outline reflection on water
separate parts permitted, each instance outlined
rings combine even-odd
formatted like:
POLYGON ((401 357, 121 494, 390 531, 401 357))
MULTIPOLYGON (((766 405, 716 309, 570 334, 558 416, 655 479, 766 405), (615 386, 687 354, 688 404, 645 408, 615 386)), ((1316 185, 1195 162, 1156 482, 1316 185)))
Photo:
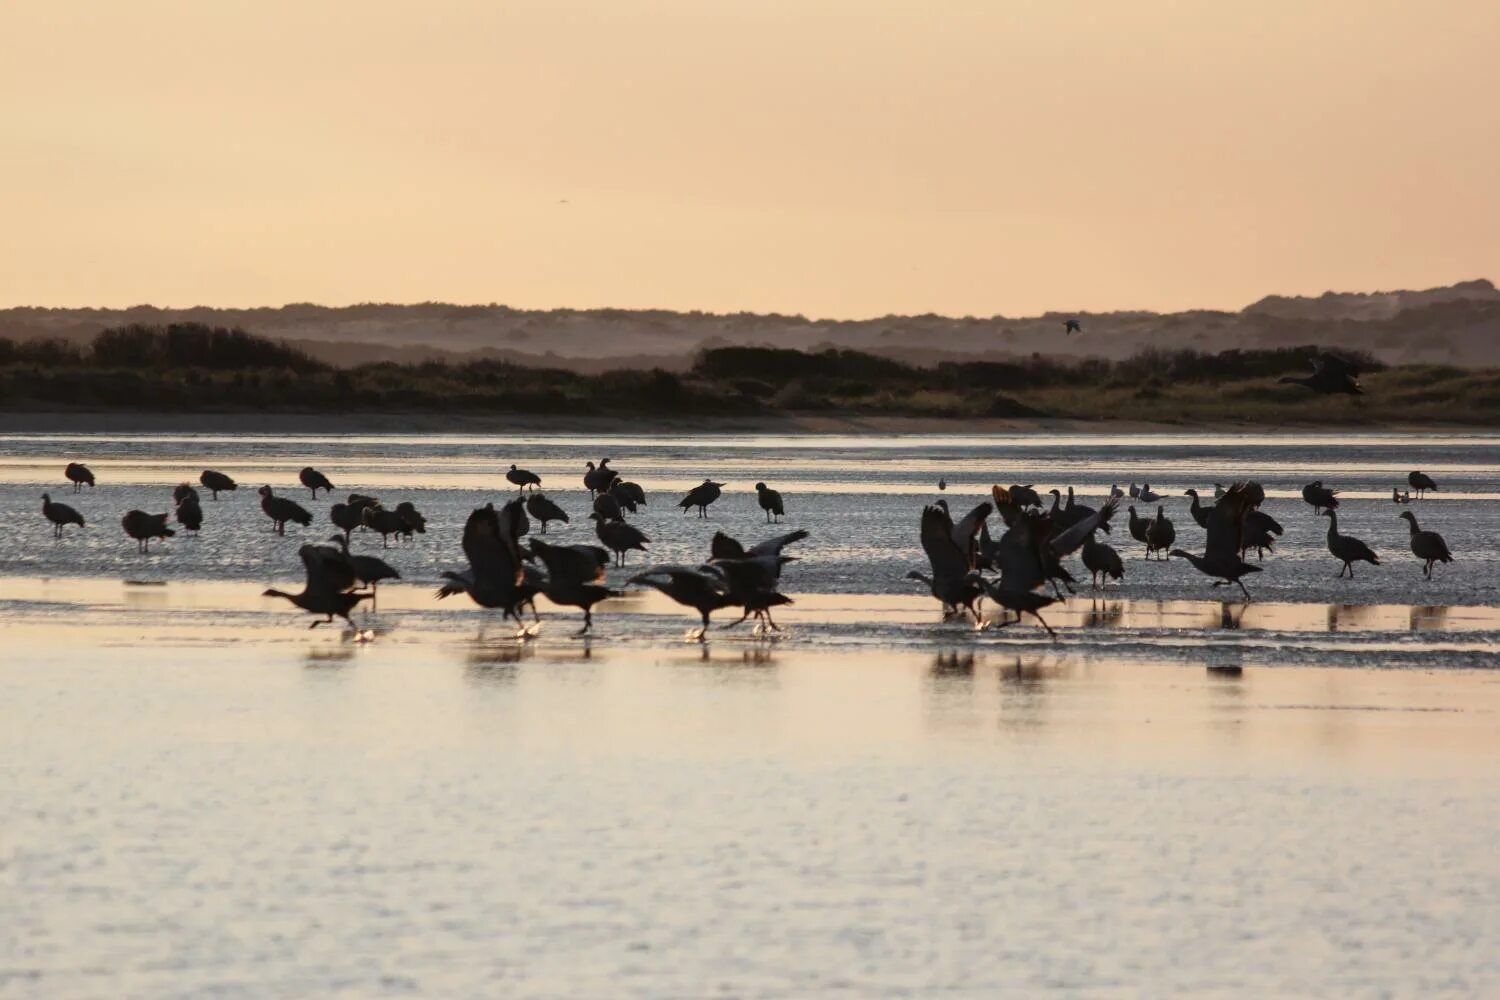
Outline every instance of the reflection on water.
POLYGON ((1414 632, 1421 631, 1438 631, 1445 630, 1448 626, 1448 619, 1452 609, 1446 606, 1413 606, 1409 608, 1409 630, 1414 632))

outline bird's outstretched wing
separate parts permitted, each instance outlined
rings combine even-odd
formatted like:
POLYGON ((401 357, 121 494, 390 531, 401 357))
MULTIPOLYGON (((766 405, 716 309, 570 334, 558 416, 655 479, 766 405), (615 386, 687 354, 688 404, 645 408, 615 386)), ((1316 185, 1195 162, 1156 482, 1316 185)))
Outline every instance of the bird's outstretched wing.
POLYGON ((1244 522, 1247 514, 1253 507, 1254 494, 1248 483, 1236 481, 1216 503, 1210 515, 1206 530, 1205 560, 1214 561, 1237 561, 1243 548, 1244 522))
POLYGON ((935 578, 940 579, 954 579, 963 577, 971 568, 964 554, 954 543, 952 521, 946 511, 936 506, 926 506, 922 512, 920 538, 923 549, 928 558, 935 578))
POLYGON ((1346 359, 1328 352, 1323 352, 1313 358, 1312 363, 1313 370, 1317 374, 1329 377, 1340 378, 1357 379, 1360 373, 1358 366, 1354 363, 1346 359))
POLYGON ((533 550, 547 567, 549 576, 559 583, 568 582, 582 584, 600 582, 606 577, 606 568, 612 557, 608 551, 598 546, 586 545, 554 546, 533 538, 531 544, 533 550))
POLYGON ((750 548, 745 554, 751 557, 770 556, 779 555, 784 547, 807 538, 809 534, 807 530, 799 529, 786 534, 761 541, 750 548))
POLYGON ((1109 521, 1118 506, 1118 498, 1110 497, 1097 510, 1051 538, 1050 545, 1052 552, 1060 556, 1067 555, 1077 550, 1093 532, 1102 528, 1107 531, 1109 521))
POLYGON ((961 519, 952 529, 952 535, 955 546, 964 557, 968 569, 976 568, 978 545, 977 539, 980 529, 994 508, 990 502, 982 502, 961 519))
POLYGON ((710 559, 736 559, 745 558, 747 554, 742 544, 735 539, 725 534, 721 531, 717 531, 711 540, 710 559))
POLYGON ((298 550, 306 572, 306 589, 310 591, 330 591, 339 592, 351 589, 355 586, 356 580, 352 564, 342 552, 327 546, 304 545, 298 550))
POLYGON ((473 511, 466 522, 462 539, 462 548, 470 564, 473 578, 490 586, 513 587, 520 582, 521 575, 520 560, 514 533, 514 513, 508 503, 503 511, 497 512, 491 503, 473 511))
POLYGON ((1000 539, 997 545, 995 563, 1001 574, 1001 588, 1007 591, 1028 592, 1043 584, 1046 577, 1042 555, 1044 545, 1051 539, 1051 515, 1032 513, 1022 513, 1000 539))

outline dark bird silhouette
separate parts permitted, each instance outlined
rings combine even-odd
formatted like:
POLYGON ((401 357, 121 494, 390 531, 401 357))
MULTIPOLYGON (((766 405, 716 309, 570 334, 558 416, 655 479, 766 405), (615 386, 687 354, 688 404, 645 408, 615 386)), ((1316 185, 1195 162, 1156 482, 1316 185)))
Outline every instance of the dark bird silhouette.
POLYGON ((71 462, 65 466, 64 475, 72 484, 74 493, 81 492, 82 487, 86 484, 92 489, 95 485, 95 476, 83 463, 71 462))
POLYGON ((786 547, 808 537, 808 531, 802 529, 763 540, 747 549, 735 539, 717 531, 711 541, 711 557, 707 568, 718 574, 724 581, 733 604, 742 607, 742 617, 724 627, 733 628, 753 615, 757 621, 756 628, 780 631, 771 614, 771 608, 793 603, 791 599, 777 590, 783 567, 797 558, 783 553, 786 547))
POLYGON ((1378 566, 1379 560, 1375 553, 1362 541, 1353 537, 1340 534, 1338 530, 1337 512, 1331 509, 1324 511, 1322 516, 1329 517, 1329 526, 1327 536, 1327 543, 1330 553, 1343 564, 1338 575, 1340 579, 1347 572, 1351 580, 1354 576, 1352 562, 1362 561, 1378 566))
POLYGON ((1164 513, 1164 507, 1159 505, 1156 517, 1150 520, 1146 527, 1147 559, 1154 552, 1162 555, 1164 559, 1169 557, 1171 547, 1175 542, 1175 525, 1164 513))
POLYGON ((518 493, 525 491, 528 486, 534 489, 541 486, 541 477, 528 470, 520 469, 513 463, 506 474, 507 481, 518 487, 518 493))
POLYGON ((1359 395, 1363 392, 1358 378, 1359 372, 1357 366, 1342 358, 1325 352, 1312 359, 1312 375, 1302 377, 1284 376, 1279 379, 1280 383, 1301 385, 1320 394, 1346 394, 1359 395))
POLYGON ((382 547, 387 549, 389 536, 394 534, 399 538, 408 533, 406 523, 398 511, 386 509, 377 504, 364 507, 361 513, 361 522, 363 526, 380 534, 382 538, 382 547))
POLYGON ((122 517, 121 523, 125 534, 138 542, 138 552, 149 552, 149 541, 154 538, 164 538, 174 536, 176 532, 166 526, 168 514, 148 514, 139 510, 131 510, 122 517))
MULTIPOLYGON (((1096 513, 1095 508, 1076 502, 1073 486, 1067 489, 1067 505, 1059 509, 1055 501, 1052 513, 1054 530, 1062 531, 1086 519, 1096 513)), ((1110 533, 1106 522, 1102 527, 1105 532, 1110 533)), ((1059 492, 1052 489, 1051 493, 1056 497, 1059 492)))
POLYGON ((596 468, 592 461, 586 462, 586 471, 583 478, 584 486, 590 490, 591 497, 607 490, 613 481, 618 475, 615 471, 608 468, 608 464, 612 459, 604 458, 596 468))
POLYGON ((1162 496, 1152 491, 1147 483, 1143 483, 1136 497, 1146 503, 1152 503, 1162 501, 1162 496))
POLYGON ((618 507, 621 513, 628 513, 633 514, 637 513, 637 504, 635 493, 630 487, 634 485, 616 478, 610 485, 608 495, 618 507))
POLYGON ((1075 318, 1070 318, 1064 321, 1065 335, 1081 332, 1081 326, 1080 321, 1075 318))
POLYGON ((774 519, 785 515, 781 493, 779 491, 768 488, 764 482, 757 482, 755 486, 759 506, 766 514, 767 523, 774 523, 774 519))
POLYGON ((1410 504, 1412 501, 1409 491, 1401 491, 1397 488, 1393 486, 1391 501, 1397 504, 1410 504))
POLYGON ((1276 537, 1283 535, 1283 529, 1280 523, 1270 515, 1258 509, 1252 508, 1246 513, 1243 526, 1241 558, 1252 547, 1257 550, 1258 561, 1262 560, 1267 549, 1274 551, 1276 537))
POLYGON ((973 616, 977 625, 981 619, 975 603, 982 593, 982 581, 970 577, 977 570, 978 538, 981 527, 994 508, 987 502, 977 506, 955 526, 946 506, 933 505, 924 508, 920 523, 920 540, 931 569, 931 577, 914 570, 909 572, 906 577, 926 584, 932 594, 942 604, 944 621, 966 612, 973 616))
POLYGON ((1135 540, 1147 546, 1148 557, 1151 549, 1147 536, 1147 530, 1151 522, 1149 518, 1139 517, 1134 506, 1127 507, 1128 515, 1128 524, 1129 532, 1135 540))
POLYGON ((608 520, 623 520, 623 511, 619 501, 612 492, 602 491, 595 496, 593 503, 593 514, 608 520))
POLYGON ((1042 503, 1040 496, 1034 489, 1034 483, 1025 485, 1012 485, 1007 492, 1013 504, 1020 507, 1041 507, 1042 503))
POLYGON ((192 491, 177 502, 175 510, 175 518, 185 531, 196 535, 201 528, 203 520, 203 513, 196 491, 192 491))
POLYGON ((516 528, 521 509, 518 501, 513 501, 497 512, 492 503, 474 510, 467 519, 462 538, 462 548, 470 566, 465 572, 445 571, 441 575, 447 582, 436 592, 439 599, 465 592, 480 607, 498 610, 522 627, 519 610, 535 593, 528 591, 522 553, 516 528))
POLYGON ((302 485, 310 489, 315 500, 319 488, 329 493, 333 488, 333 483, 323 474, 310 466, 302 469, 299 473, 299 479, 302 485))
MULTIPOLYGON (((641 506, 647 506, 647 500, 643 489, 638 483, 616 479, 609 485, 612 492, 624 507, 627 497, 631 504, 641 506)), ((629 510, 634 513, 633 505, 629 510)))
POLYGON ((686 512, 695 507, 699 510, 699 515, 702 519, 707 517, 707 507, 713 503, 721 496, 722 488, 725 484, 706 479, 703 483, 689 491, 686 496, 677 504, 686 512))
POLYGON ((696 637, 700 642, 705 640, 712 612, 734 605, 726 580, 718 573, 677 566, 659 566, 630 578, 628 583, 650 587, 659 591, 678 604, 694 609, 701 615, 702 625, 696 632, 696 637))
POLYGON ((335 534, 329 539, 337 544, 342 555, 349 563, 352 574, 356 580, 370 589, 371 609, 375 609, 377 600, 376 591, 380 581, 388 579, 401 579, 401 573, 380 558, 367 555, 350 553, 348 538, 341 534, 335 534))
POLYGON ((1081 557, 1084 567, 1090 571, 1092 576, 1091 583, 1094 588, 1098 589, 1100 573, 1104 575, 1106 584, 1109 579, 1122 580, 1124 573, 1123 562, 1117 551, 1107 544, 1098 541, 1091 534, 1084 542, 1081 552, 1081 557))
POLYGON ((1408 476, 1408 485, 1417 492, 1417 499, 1425 499, 1425 492, 1438 490, 1436 483, 1428 476, 1419 471, 1412 471, 1408 476))
POLYGON ((978 571, 970 572, 968 579, 982 588, 983 594, 1003 609, 1016 614, 1015 621, 1000 620, 998 628, 1019 622, 1029 613, 1055 639, 1056 633, 1040 614, 1042 609, 1058 602, 1059 598, 1036 592, 1050 579, 1055 578, 1058 568, 1053 542, 1054 518, 1052 514, 1026 509, 1016 504, 1008 492, 997 486, 991 490, 995 509, 1008 527, 997 544, 994 562, 1000 573, 998 580, 985 579, 978 571))
POLYGON ((395 507, 395 512, 401 523, 401 535, 407 539, 411 538, 414 533, 426 534, 426 519, 410 501, 402 501, 395 507))
POLYGON ((1052 552, 1059 559, 1070 555, 1078 549, 1099 530, 1109 533, 1109 521, 1117 509, 1118 500, 1112 497, 1107 499, 1100 509, 1075 520, 1066 528, 1053 534, 1049 541, 1052 552))
POLYGON ((337 550, 329 547, 304 544, 298 549, 306 574, 304 589, 299 593, 293 594, 273 588, 263 592, 263 596, 285 599, 308 613, 326 616, 312 622, 308 628, 331 622, 335 616, 342 618, 353 629, 349 614, 359 602, 372 595, 350 592, 354 584, 353 569, 337 550))
POLYGON ((937 484, 938 491, 945 491, 947 487, 946 479, 941 476, 937 484))
POLYGON ((1320 479, 1304 486, 1301 491, 1304 501, 1315 508, 1315 513, 1320 513, 1326 509, 1335 509, 1340 505, 1337 497, 1338 491, 1326 488, 1320 479))
POLYGON ((1437 562, 1448 563, 1453 561, 1452 555, 1442 536, 1436 532, 1421 530, 1414 514, 1408 510, 1398 515, 1409 522, 1410 530, 1410 549, 1424 564, 1423 574, 1425 579, 1431 580, 1433 567, 1437 562))
POLYGON ((218 493, 238 490, 236 481, 224 473, 215 470, 207 469, 200 474, 200 484, 211 492, 211 498, 216 502, 218 493))
POLYGON ((1246 574, 1260 571, 1259 567, 1244 562, 1240 555, 1243 548, 1242 533, 1245 516, 1253 507, 1255 492, 1248 483, 1234 483, 1218 501, 1214 507, 1207 526, 1207 536, 1204 555, 1200 556, 1178 549, 1171 550, 1170 555, 1184 558, 1200 572, 1215 578, 1214 586, 1238 584, 1248 600, 1250 596, 1241 579, 1246 574))
POLYGON ((581 608, 584 613, 584 624, 578 635, 586 634, 592 629, 592 608, 608 597, 622 596, 622 592, 610 589, 605 583, 607 567, 611 559, 610 552, 598 546, 588 545, 555 546, 534 537, 530 542, 532 551, 547 567, 547 578, 542 593, 555 604, 581 608))
POLYGON ((273 522, 275 532, 284 536, 286 522, 291 521, 303 526, 311 525, 312 515, 299 504, 287 498, 275 496, 270 485, 263 485, 258 491, 261 497, 261 509, 273 522))
POLYGON ((646 545, 650 540, 642 531, 622 520, 608 520, 596 512, 589 516, 596 521, 596 535, 609 550, 615 553, 616 565, 624 567, 625 563, 625 553, 631 550, 646 551, 646 545))
POLYGON ((85 525, 84 518, 78 511, 69 505, 53 502, 49 493, 43 493, 42 498, 42 512, 45 518, 52 524, 53 536, 62 539, 64 527, 69 524, 76 524, 82 529, 85 525))
POLYGON ((182 483, 174 488, 172 496, 174 505, 180 504, 186 499, 191 499, 195 504, 199 502, 199 496, 196 490, 188 483, 182 483))
POLYGON ((362 526, 362 518, 363 506, 352 506, 347 503, 340 502, 331 505, 329 514, 331 522, 343 532, 345 538, 347 539, 354 528, 362 526))
POLYGON ((1206 528, 1213 508, 1202 504, 1197 491, 1190 488, 1183 493, 1192 497, 1192 501, 1189 511, 1192 518, 1200 528, 1206 528))
POLYGON ((547 530, 547 524, 551 521, 569 522, 569 515, 543 493, 534 493, 526 500, 526 511, 541 523, 541 533, 545 534, 547 530))

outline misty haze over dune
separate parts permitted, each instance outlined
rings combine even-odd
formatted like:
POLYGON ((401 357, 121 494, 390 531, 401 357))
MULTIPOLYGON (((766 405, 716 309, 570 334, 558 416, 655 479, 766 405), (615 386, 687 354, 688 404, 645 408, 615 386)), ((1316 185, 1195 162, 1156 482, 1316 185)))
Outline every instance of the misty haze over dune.
POLYGON ((1269 295, 1236 312, 1209 310, 1164 313, 1125 311, 1095 314, 1056 312, 1030 317, 893 316, 862 320, 809 319, 799 315, 607 309, 521 310, 502 305, 374 304, 334 307, 305 304, 246 309, 137 307, 126 309, 13 308, 0 311, 0 336, 21 339, 56 337, 82 343, 108 327, 131 323, 203 322, 285 339, 324 360, 339 364, 480 356, 590 370, 646 365, 683 369, 703 347, 751 345, 803 349, 831 346, 856 349, 910 361, 1050 355, 1124 358, 1144 348, 1187 348, 1209 352, 1235 348, 1271 348, 1312 344, 1365 351, 1389 363, 1500 364, 1500 293, 1489 280, 1480 279, 1428 290, 1325 294, 1316 298, 1269 295), (1063 325, 1066 318, 1079 318, 1082 332, 1064 336, 1063 325))

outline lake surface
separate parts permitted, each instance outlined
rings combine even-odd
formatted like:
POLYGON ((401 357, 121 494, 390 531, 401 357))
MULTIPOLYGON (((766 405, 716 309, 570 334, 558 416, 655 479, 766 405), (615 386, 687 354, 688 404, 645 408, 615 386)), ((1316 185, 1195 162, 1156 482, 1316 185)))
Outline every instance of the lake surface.
MULTIPOLYGON (((0 503, 12 528, 0 541, 0 796, 0 996, 988 996, 1053 989, 1110 994, 1492 995, 1500 990, 1500 589, 1500 437, 1211 437, 507 439, 8 435, 0 440, 0 503), (1051 611, 1059 642, 1030 625, 985 631, 939 621, 935 602, 901 575, 922 565, 916 523, 940 476, 955 507, 981 500, 991 482, 1072 486, 1094 503, 1112 483, 1151 482, 1190 548, 1202 542, 1180 490, 1247 476, 1263 481, 1287 535, 1250 583, 1256 602, 1227 602, 1181 561, 1150 565, 1126 543, 1127 581, 1051 611), (472 604, 431 598, 439 570, 461 565, 457 534, 472 507, 511 495, 502 473, 512 460, 541 473, 553 499, 582 515, 581 462, 606 456, 651 497, 638 519, 659 561, 699 561, 715 529, 749 540, 797 526, 813 532, 783 579, 795 598, 776 640, 718 631, 705 646, 681 641, 694 618, 652 593, 605 604, 592 639, 572 637, 578 615, 545 606, 541 636, 525 644, 472 604), (362 622, 375 639, 356 644, 258 593, 298 579, 297 545, 327 538, 326 501, 309 502, 294 478, 309 463, 349 490, 414 501, 429 517, 429 533, 380 553, 405 574, 362 622), (233 474, 246 488, 205 506, 205 531, 138 554, 117 526, 124 509, 170 510, 170 488, 207 466, 233 474), (1385 562, 1342 581, 1299 486, 1316 477, 1345 492, 1343 530, 1368 540, 1385 562), (1443 491, 1412 508, 1459 556, 1425 583, 1388 493, 1414 467, 1430 473, 1443 491), (262 481, 302 500, 320 520, 274 537, 252 491, 262 481), (91 527, 55 543, 38 510, 42 489, 82 509, 91 527), (706 523, 675 509, 678 492, 709 475, 731 484, 706 523), (750 487, 761 478, 786 494, 786 528, 767 528, 750 487), (75 498, 60 483, 68 459, 88 460, 100 486, 75 498)), ((559 540, 592 538, 581 515, 559 540)), ((379 551, 378 537, 355 533, 357 550, 379 551)))

